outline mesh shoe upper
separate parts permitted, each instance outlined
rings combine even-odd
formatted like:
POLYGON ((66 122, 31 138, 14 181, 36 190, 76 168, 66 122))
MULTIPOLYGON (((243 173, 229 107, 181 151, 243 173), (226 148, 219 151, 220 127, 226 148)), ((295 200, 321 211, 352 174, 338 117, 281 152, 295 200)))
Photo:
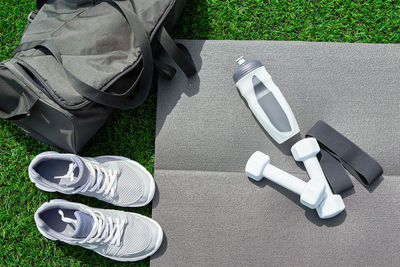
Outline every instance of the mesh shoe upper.
POLYGON ((29 168, 29 174, 31 179, 40 189, 53 192, 56 191, 67 194, 80 194, 97 198, 97 199, 120 206, 137 207, 147 205, 152 199, 154 195, 155 187, 154 181, 151 175, 143 166, 127 158, 115 156, 104 156, 93 158, 86 158, 71 154, 61 154, 54 152, 47 152, 39 155, 33 160, 29 168))
POLYGON ((54 200, 49 203, 45 203, 39 208, 35 214, 35 221, 40 232, 49 239, 57 240, 91 249, 103 256, 122 261, 130 261, 143 259, 153 254, 160 247, 163 236, 161 228, 155 221, 151 219, 138 214, 112 210, 97 209, 88 207, 82 204, 70 202, 63 200, 54 200))
MULTIPOLYGON (((98 165, 106 169, 115 170, 118 172, 118 182, 116 186, 116 190, 117 194, 111 200, 109 196, 109 202, 115 202, 123 206, 129 205, 131 203, 144 203, 147 201, 152 190, 151 188, 154 184, 152 177, 148 175, 142 166, 133 164, 129 160, 114 158, 107 156, 85 159, 87 163, 88 160, 93 164, 98 165)), ((83 193, 86 195, 93 196, 92 193, 83 193)))

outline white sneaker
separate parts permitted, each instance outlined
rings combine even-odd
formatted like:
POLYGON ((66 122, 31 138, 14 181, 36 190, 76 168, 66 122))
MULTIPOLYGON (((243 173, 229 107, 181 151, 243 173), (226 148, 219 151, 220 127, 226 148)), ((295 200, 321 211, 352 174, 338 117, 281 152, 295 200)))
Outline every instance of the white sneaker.
POLYGON ((34 158, 29 167, 29 174, 31 181, 35 183, 38 188, 48 192, 58 192, 66 194, 79 194, 96 198, 103 201, 119 206, 128 207, 139 207, 147 205, 153 198, 155 190, 155 184, 152 175, 142 166, 138 163, 127 158, 118 156, 104 156, 93 158, 86 158, 71 154, 62 154, 55 152, 44 152, 34 158))
POLYGON ((35 221, 38 228, 42 235, 51 240, 59 240, 72 245, 75 245, 90 249, 103 256, 118 261, 138 261, 146 258, 154 254, 159 248, 163 239, 163 232, 159 224, 153 220, 147 217, 138 214, 120 211, 91 208, 85 205, 62 200, 53 200, 44 204, 35 212, 35 221))

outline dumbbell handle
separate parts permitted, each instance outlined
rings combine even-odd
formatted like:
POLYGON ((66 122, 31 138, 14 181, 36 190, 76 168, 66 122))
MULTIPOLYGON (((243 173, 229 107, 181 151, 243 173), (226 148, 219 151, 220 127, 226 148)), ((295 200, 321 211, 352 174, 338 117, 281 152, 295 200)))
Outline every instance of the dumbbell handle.
POLYGON ((264 168, 263 175, 264 177, 269 180, 299 195, 303 192, 304 187, 306 186, 306 182, 305 182, 294 176, 270 164, 269 164, 264 168))
POLYGON ((320 164, 316 156, 308 158, 304 161, 303 162, 308 174, 310 178, 310 179, 314 179, 319 180, 325 183, 325 190, 328 195, 333 195, 333 194, 327 181, 324 174, 320 164))

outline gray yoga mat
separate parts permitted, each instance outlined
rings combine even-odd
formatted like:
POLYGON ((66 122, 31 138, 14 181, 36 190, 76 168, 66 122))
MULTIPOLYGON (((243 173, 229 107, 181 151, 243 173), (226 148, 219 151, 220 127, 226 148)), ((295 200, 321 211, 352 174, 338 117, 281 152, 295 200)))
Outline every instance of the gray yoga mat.
POLYGON ((180 71, 172 81, 159 80, 158 97, 155 180, 158 188, 153 205, 153 218, 161 224, 165 233, 165 240, 161 248, 151 259, 151 266, 284 266, 375 265, 400 266, 399 240, 400 236, 400 137, 400 45, 251 41, 182 41, 190 50, 200 71, 198 76, 187 79, 180 71), (318 120, 324 120, 380 162, 386 173, 368 190, 353 178, 355 188, 343 195, 347 211, 332 219, 320 220, 315 211, 301 206, 298 196, 265 180, 258 183, 250 181, 244 173, 245 164, 252 153, 258 150, 270 155, 272 164, 303 179, 308 180, 306 172, 296 164, 289 152, 290 143, 282 146, 273 142, 257 122, 234 87, 232 75, 236 67, 235 59, 243 55, 247 60, 258 59, 262 61, 291 106, 304 135, 318 120))

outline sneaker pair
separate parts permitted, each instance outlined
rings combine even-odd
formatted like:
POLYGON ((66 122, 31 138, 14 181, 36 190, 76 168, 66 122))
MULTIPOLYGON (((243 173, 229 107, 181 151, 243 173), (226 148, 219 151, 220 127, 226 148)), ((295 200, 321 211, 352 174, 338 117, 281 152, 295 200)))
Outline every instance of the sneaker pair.
MULTIPOLYGON (((112 210, 92 208, 85 205, 64 200, 53 200, 42 205, 35 213, 35 222, 40 232, 46 237, 52 240, 59 240, 72 245, 77 245, 93 250, 103 256, 120 261, 137 261, 148 257, 155 253, 159 248, 163 239, 163 232, 159 224, 150 218, 134 213, 112 210)), ((29 177, 39 189, 49 192, 58 192, 66 194, 79 194, 92 197, 121 207, 139 207, 147 205, 153 198, 155 190, 155 185, 152 175, 140 164, 127 158, 116 156, 104 156, 93 158, 86 158, 71 154, 62 154, 55 152, 45 152, 35 157, 29 167, 29 177)))

